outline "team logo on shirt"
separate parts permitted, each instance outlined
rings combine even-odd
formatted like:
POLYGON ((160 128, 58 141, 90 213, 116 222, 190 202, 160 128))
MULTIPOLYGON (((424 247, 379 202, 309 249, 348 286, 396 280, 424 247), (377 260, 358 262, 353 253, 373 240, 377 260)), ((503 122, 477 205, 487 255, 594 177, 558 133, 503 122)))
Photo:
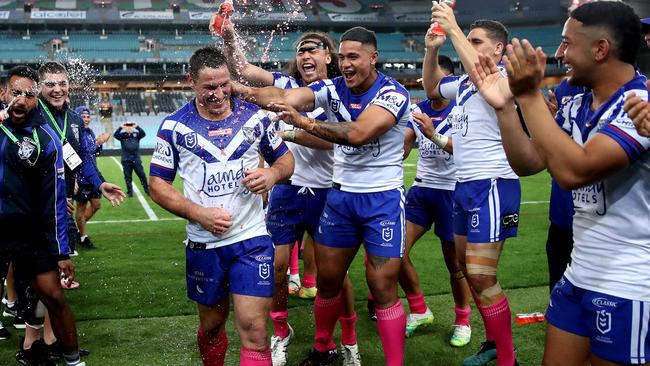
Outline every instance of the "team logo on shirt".
POLYGON ((341 101, 337 99, 334 99, 330 101, 330 107, 331 111, 336 113, 337 112, 339 111, 341 105, 341 101))
POLYGON ((19 146, 18 153, 20 159, 24 160, 28 160, 34 151, 36 147, 34 140, 28 137, 23 137, 23 139, 19 146))
POLYGON ((261 136, 259 129, 252 127, 245 126, 241 128, 242 132, 247 143, 252 144, 261 136))
POLYGON ((393 237, 393 228, 386 227, 382 229, 382 239, 385 241, 391 241, 393 237))
POLYGON ((599 331, 603 334, 605 334, 611 331, 611 325, 612 321, 611 317, 611 313, 606 311, 607 310, 601 310, 596 312, 596 326, 599 331))
POLYGON ((187 133, 184 137, 186 148, 191 149, 193 149, 197 144, 198 140, 196 132, 189 132, 191 133, 187 133))
POLYGON ((270 276, 270 267, 268 263, 263 263, 258 265, 258 271, 260 278, 264 279, 268 279, 270 276))

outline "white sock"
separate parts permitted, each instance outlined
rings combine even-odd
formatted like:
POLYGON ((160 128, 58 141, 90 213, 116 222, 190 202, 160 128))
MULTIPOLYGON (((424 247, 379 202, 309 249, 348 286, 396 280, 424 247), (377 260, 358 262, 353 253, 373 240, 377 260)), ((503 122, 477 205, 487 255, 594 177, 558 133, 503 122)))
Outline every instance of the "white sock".
POLYGON ((294 274, 289 276, 289 282, 293 282, 299 285, 300 285, 300 278, 299 274, 294 274))
POLYGON ((89 236, 86 235, 84 235, 80 237, 80 240, 83 241, 89 236))

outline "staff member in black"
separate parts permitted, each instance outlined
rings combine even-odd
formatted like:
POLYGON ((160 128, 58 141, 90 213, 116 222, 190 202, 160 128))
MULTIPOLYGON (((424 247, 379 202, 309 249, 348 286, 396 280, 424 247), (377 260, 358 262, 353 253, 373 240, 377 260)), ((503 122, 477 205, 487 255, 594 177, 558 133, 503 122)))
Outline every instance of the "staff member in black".
MULTIPOLYGON (((79 358, 76 327, 73 315, 59 282, 59 270, 69 277, 74 277, 74 266, 68 256, 70 252, 66 227, 66 205, 63 154, 61 142, 54 131, 49 126, 41 124, 36 111, 38 90, 38 73, 27 66, 18 66, 9 70, 4 97, 7 108, 4 120, 0 123, 0 230, 2 237, 0 244, 0 256, 3 267, 1 273, 6 273, 6 263, 12 260, 16 280, 28 280, 49 313, 56 337, 60 340, 67 365, 86 365, 79 358)), ((29 344, 33 351, 44 346, 40 340, 29 344)), ((43 357, 41 352, 31 352, 33 356, 43 357)), ((43 360, 37 360, 33 364, 42 364, 43 360)))
MULTIPOLYGON (((60 62, 50 61, 42 65, 38 71, 40 82, 41 92, 39 102, 42 121, 50 126, 61 140, 63 146, 66 169, 66 194, 68 198, 72 197, 74 190, 74 173, 79 173, 108 199, 113 206, 119 205, 125 196, 120 187, 114 184, 105 182, 98 172, 91 158, 84 157, 92 157, 92 153, 87 154, 82 151, 83 147, 79 145, 80 134, 84 133, 82 118, 70 108, 67 102, 70 86, 69 76, 65 67, 60 62)), ((71 211, 72 202, 70 198, 69 203, 71 211)))
POLYGON ((127 195, 132 198, 132 171, 134 170, 139 178, 145 193, 149 196, 149 191, 147 179, 143 168, 139 151, 139 144, 141 139, 146 135, 145 131, 134 122, 126 122, 115 131, 114 138, 120 141, 122 152, 121 163, 123 167, 124 177, 127 189, 127 195))

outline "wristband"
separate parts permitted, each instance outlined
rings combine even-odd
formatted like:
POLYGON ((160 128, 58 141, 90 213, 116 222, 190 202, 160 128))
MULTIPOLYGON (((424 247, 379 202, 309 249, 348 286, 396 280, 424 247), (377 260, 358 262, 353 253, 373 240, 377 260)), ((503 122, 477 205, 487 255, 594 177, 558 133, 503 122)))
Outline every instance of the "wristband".
POLYGON ((431 138, 430 139, 433 143, 442 148, 443 148, 447 145, 449 138, 449 137, 443 135, 436 132, 435 132, 431 138))
POLYGON ((283 140, 289 142, 294 142, 296 137, 296 131, 294 130, 285 130, 283 134, 283 140))

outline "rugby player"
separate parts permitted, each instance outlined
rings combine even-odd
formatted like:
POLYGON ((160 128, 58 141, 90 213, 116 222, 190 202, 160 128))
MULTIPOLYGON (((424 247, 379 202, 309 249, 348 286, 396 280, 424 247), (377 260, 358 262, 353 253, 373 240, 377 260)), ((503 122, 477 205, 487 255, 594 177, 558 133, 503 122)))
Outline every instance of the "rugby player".
MULTIPOLYGON (((274 187, 270 194, 267 227, 275 245, 275 292, 270 316, 274 325, 274 334, 271 338, 271 344, 274 366, 286 365, 287 347, 293 338, 293 330, 288 323, 287 284, 286 272, 293 244, 302 240, 305 231, 312 239, 317 229, 320 216, 325 205, 326 196, 332 185, 333 154, 332 143, 304 135, 293 126, 283 124, 283 137, 295 159, 295 169, 290 181, 274 187), (311 147, 303 146, 295 142, 306 144, 311 147)), ((296 41, 296 55, 287 73, 270 72, 249 63, 238 46, 232 24, 224 26, 224 43, 230 67, 242 82, 263 86, 274 86, 284 89, 298 88, 319 80, 340 76, 335 43, 329 36, 319 32, 306 32, 296 41)), ((355 330, 356 314, 354 310, 354 295, 350 280, 347 276, 344 285, 344 305, 339 322, 341 326, 341 348, 345 365, 361 365, 355 330)), ((314 286, 300 289, 298 295, 302 297, 315 297, 315 283, 314 275, 305 274, 305 282, 314 286)), ((312 118, 324 121, 328 118, 323 109, 306 113, 312 118)), ((308 238, 308 246, 313 242, 308 238)))
MULTIPOLYGON (((457 184, 455 190, 454 234, 458 259, 464 269, 476 303, 485 325, 487 339, 477 354, 464 359, 464 365, 483 365, 498 356, 498 365, 503 366, 516 364, 513 345, 510 306, 497 278, 498 263, 506 239, 517 235, 520 199, 520 186, 518 177, 509 164, 502 145, 496 112, 481 96, 467 74, 458 79, 445 77, 436 66, 428 69, 423 81, 428 95, 448 99, 455 99, 458 109, 448 118, 452 123, 457 184)), ((452 8, 441 2, 432 8, 432 19, 446 32, 460 58, 465 70, 471 70, 481 54, 488 56, 496 63, 500 62, 508 40, 508 31, 501 23, 491 20, 478 20, 471 25, 469 34, 465 36, 456 21, 452 8)), ((429 51, 435 52, 444 42, 445 36, 436 36, 436 41, 429 51)))
MULTIPOLYGON (((445 263, 450 274, 450 282, 455 303, 454 310, 456 317, 453 324, 453 333, 449 343, 453 346, 460 347, 468 344, 471 338, 470 315, 470 294, 468 284, 458 262, 454 245, 452 216, 453 210, 453 194, 455 186, 455 168, 452 155, 453 148, 450 128, 447 121, 447 116, 455 106, 455 102, 444 99, 427 99, 411 106, 413 121, 409 121, 405 135, 405 158, 410 152, 414 143, 418 144, 419 156, 415 180, 406 197, 406 250, 400 274, 400 284, 406 295, 410 310, 406 327, 406 337, 411 336, 419 326, 433 323, 433 314, 427 306, 420 288, 419 278, 409 255, 413 246, 431 227, 435 222, 435 233, 440 239, 445 263)), ((448 57, 440 55, 437 62, 446 76, 453 75, 454 65, 448 57)), ((431 62, 435 62, 430 55, 434 52, 426 52, 423 68, 428 68, 431 62)), ((425 45, 434 40, 430 32, 426 34, 425 45)))
POLYGON ((516 98, 538 153, 536 162, 544 165, 563 188, 572 190, 575 213, 573 220, 574 246, 569 267, 552 292, 547 314, 548 321, 543 365, 602 365, 647 364, 646 354, 650 349, 650 339, 647 332, 650 316, 650 292, 647 285, 650 281, 647 266, 650 256, 650 236, 646 224, 650 215, 650 200, 647 193, 650 188, 650 140, 639 135, 632 121, 623 108, 625 97, 634 93, 646 103, 649 95, 644 77, 636 72, 634 65, 640 42, 640 20, 630 6, 622 2, 590 2, 573 10, 564 26, 561 46, 570 84, 585 87, 589 91, 575 96, 559 111, 556 119, 562 128, 555 123, 545 104, 539 89, 546 65, 546 57, 541 48, 534 49, 528 41, 514 39, 508 47, 506 62, 509 88, 492 87, 505 81, 488 59, 482 59, 475 76, 483 83, 481 90, 496 108, 513 108, 512 95, 516 98))
POLYGON ((239 87, 239 91, 256 103, 279 111, 278 118, 315 136, 334 143, 334 160, 333 189, 329 191, 315 239, 318 291, 314 305, 316 332, 314 349, 301 365, 324 365, 333 363, 337 358, 332 336, 334 326, 341 313, 342 296, 341 292, 346 272, 363 241, 368 258, 366 269, 366 279, 376 305, 377 325, 387 365, 403 365, 406 316, 397 295, 397 280, 403 254, 405 233, 403 171, 402 166, 404 130, 409 118, 409 95, 405 88, 393 79, 377 71, 375 67, 378 57, 375 33, 361 27, 353 27, 341 36, 338 56, 342 77, 317 81, 306 87, 292 89, 239 87), (296 111, 312 111, 321 107, 328 116, 326 122, 307 117, 296 111))
POLYGON ((233 96, 227 61, 221 50, 214 47, 204 47, 194 52, 189 62, 190 68, 189 80, 195 92, 195 98, 165 119, 160 126, 150 170, 151 198, 168 211, 187 219, 186 272, 188 297, 197 303, 199 316, 198 345, 204 365, 223 365, 227 347, 225 328, 231 294, 233 299, 237 328, 241 340, 240 365, 272 365, 271 354, 266 335, 266 323, 273 293, 273 245, 265 227, 261 194, 270 190, 273 185, 291 176, 293 169, 293 156, 274 129, 268 113, 233 96), (171 186, 178 170, 183 182, 183 194, 171 186), (269 164, 270 168, 258 168, 260 153, 269 164))

